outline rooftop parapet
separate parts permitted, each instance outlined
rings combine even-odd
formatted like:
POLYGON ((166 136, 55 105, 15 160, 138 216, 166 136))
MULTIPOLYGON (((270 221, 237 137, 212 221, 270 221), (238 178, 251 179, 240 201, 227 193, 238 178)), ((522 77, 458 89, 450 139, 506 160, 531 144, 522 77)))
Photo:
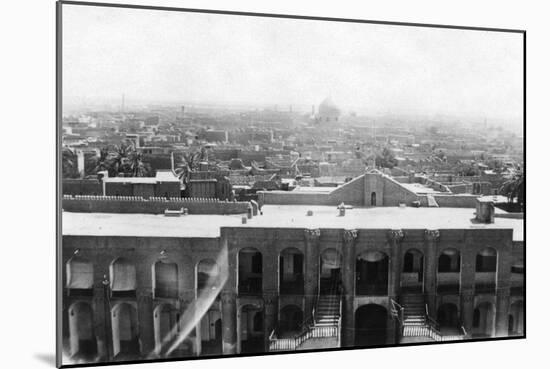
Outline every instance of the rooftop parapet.
POLYGON ((232 214, 247 214, 250 205, 249 202, 232 202, 211 198, 179 198, 151 197, 147 199, 140 196, 114 196, 64 195, 62 201, 63 211, 74 212, 120 213, 162 214, 167 210, 177 210, 183 207, 189 210, 189 214, 215 214, 219 215, 232 214))

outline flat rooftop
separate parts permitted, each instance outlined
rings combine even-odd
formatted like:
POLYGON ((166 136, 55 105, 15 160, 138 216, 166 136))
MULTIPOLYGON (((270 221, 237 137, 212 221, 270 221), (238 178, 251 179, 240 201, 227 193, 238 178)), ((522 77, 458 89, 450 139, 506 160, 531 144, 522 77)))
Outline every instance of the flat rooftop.
POLYGON ((401 185, 402 186, 411 191, 417 194, 439 194, 443 193, 443 192, 435 190, 422 184, 418 183, 400 183, 401 185))
POLYGON ((262 209, 263 214, 248 220, 247 224, 241 224, 242 215, 190 215, 178 217, 167 217, 163 215, 141 214, 88 213, 62 212, 63 235, 166 237, 205 238, 220 237, 220 227, 273 228, 285 228, 400 229, 513 229, 513 241, 523 241, 523 219, 495 218, 494 224, 484 224, 473 222, 475 209, 469 208, 419 208, 379 207, 347 209, 345 217, 340 217, 335 206, 279 205, 264 205, 262 209), (305 216, 308 210, 313 210, 313 216, 305 216))

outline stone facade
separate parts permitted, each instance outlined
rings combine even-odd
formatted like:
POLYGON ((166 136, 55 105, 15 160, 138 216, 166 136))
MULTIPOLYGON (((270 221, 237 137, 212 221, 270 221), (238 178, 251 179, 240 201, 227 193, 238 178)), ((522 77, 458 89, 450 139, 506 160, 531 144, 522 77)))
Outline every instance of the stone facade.
POLYGON ((523 242, 512 241, 512 229, 356 229, 244 228, 222 227, 220 238, 187 238, 88 236, 63 236, 63 302, 64 342, 68 351, 75 351, 77 330, 71 328, 70 315, 77 303, 84 303, 91 307, 97 356, 113 360, 115 333, 113 327, 115 307, 123 303, 135 308, 139 358, 178 355, 234 354, 249 351, 253 341, 263 351, 269 351, 269 337, 281 324, 282 311, 289 306, 296 307, 302 312, 304 320, 311 317, 323 273, 324 255, 329 251, 341 256, 342 264, 335 264, 343 291, 341 346, 356 345, 363 310, 374 306, 385 314, 385 332, 381 332, 386 344, 399 343, 401 339, 397 322, 391 314, 394 302, 404 304, 404 296, 413 292, 424 297, 430 315, 435 320, 446 320, 447 311, 456 311, 458 323, 470 336, 499 337, 523 333, 523 242), (159 315, 167 305, 179 316, 185 317, 192 309, 197 319, 187 339, 179 344, 179 350, 168 353, 162 350, 159 315), (204 311, 220 319, 204 322, 205 312, 195 311, 201 300, 199 265, 204 260, 218 261, 224 282, 204 311), (282 263, 281 254, 290 249, 303 256, 303 265, 295 267, 303 271, 303 290, 297 293, 280 293, 282 263), (113 278, 113 263, 121 257, 135 267, 135 291, 118 297, 105 281, 113 278), (363 257, 369 263, 387 262, 387 275, 382 275, 385 285, 371 293, 360 292, 361 275, 360 266, 363 257), (155 264, 160 263, 175 263, 177 272, 177 293, 169 297, 158 297, 155 292, 155 264), (68 288, 68 265, 76 258, 93 264, 93 281, 88 292, 68 288), (487 271, 478 256, 496 252, 495 272, 487 271), (252 257, 252 271, 246 275, 241 271, 245 252, 252 257), (247 277, 260 282, 254 289, 244 291, 241 287, 247 277), (446 255, 458 255, 458 266, 446 268, 446 255), (420 264, 415 264, 410 257, 411 250, 421 258, 420 264), (209 333, 215 338, 208 341, 200 337, 209 333), (221 325, 219 331, 214 331, 216 324, 221 325))

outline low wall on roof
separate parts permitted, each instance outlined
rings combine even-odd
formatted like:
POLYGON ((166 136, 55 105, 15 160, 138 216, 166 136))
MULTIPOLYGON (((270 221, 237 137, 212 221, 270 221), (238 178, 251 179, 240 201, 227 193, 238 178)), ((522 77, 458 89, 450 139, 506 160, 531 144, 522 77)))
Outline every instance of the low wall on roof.
POLYGON ((74 212, 124 213, 163 214, 165 210, 178 210, 182 208, 188 209, 189 214, 212 214, 216 215, 243 214, 247 213, 250 205, 249 202, 229 202, 208 198, 172 198, 168 199, 164 198, 154 197, 147 199, 135 196, 75 196, 63 195, 62 205, 63 211, 74 212))
POLYGON ((258 191, 258 202, 260 206, 267 204, 292 205, 335 205, 331 203, 338 200, 331 199, 327 193, 312 193, 288 191, 258 191))
MULTIPOLYGON (((476 208, 477 200, 479 196, 466 194, 463 195, 459 194, 439 195, 435 194, 433 196, 439 207, 458 208, 476 208)), ((420 195, 419 198, 422 207, 427 207, 428 203, 427 196, 425 195, 420 195)))
POLYGON ((62 191, 64 195, 99 195, 103 194, 103 188, 102 184, 99 180, 95 179, 62 179, 62 191))

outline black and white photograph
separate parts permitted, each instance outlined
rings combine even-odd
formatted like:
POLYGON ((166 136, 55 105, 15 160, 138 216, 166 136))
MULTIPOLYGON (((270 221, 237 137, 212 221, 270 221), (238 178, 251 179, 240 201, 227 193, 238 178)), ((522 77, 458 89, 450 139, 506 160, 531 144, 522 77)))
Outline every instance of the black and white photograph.
POLYGON ((189 9, 167 8, 58 1, 57 6, 57 366, 80 366, 349 350, 385 348, 388 356, 399 347, 526 338, 525 249, 525 30, 420 24, 361 19, 189 9))

